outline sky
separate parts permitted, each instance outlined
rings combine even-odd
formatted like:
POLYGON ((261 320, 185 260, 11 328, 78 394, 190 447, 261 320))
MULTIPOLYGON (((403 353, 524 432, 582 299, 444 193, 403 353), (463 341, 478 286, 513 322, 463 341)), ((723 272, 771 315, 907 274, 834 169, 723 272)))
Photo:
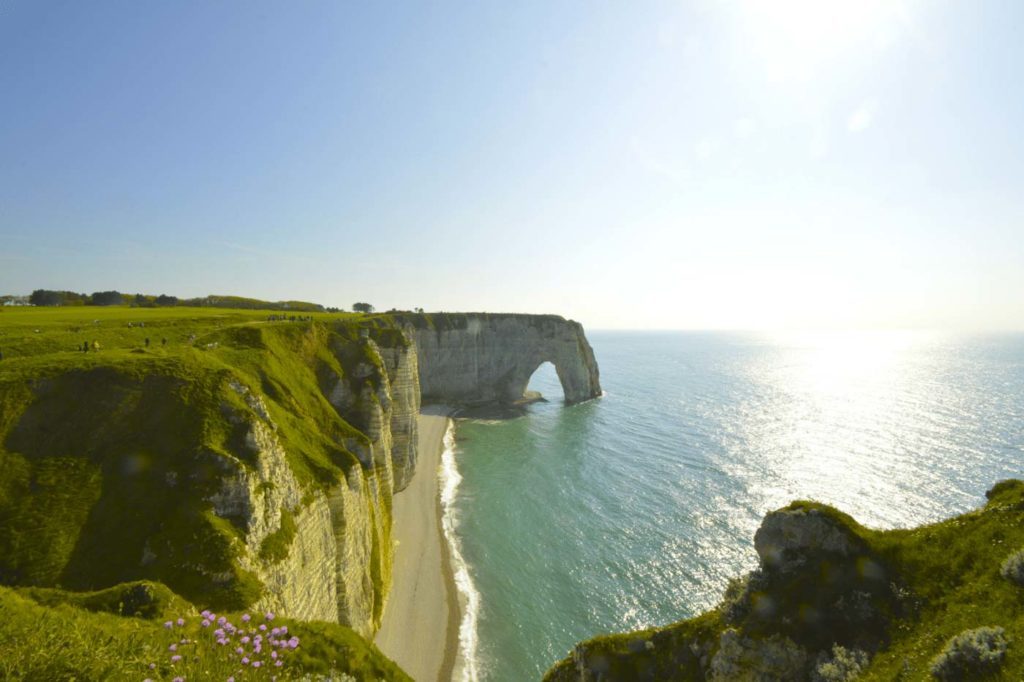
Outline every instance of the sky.
POLYGON ((555 313, 582 321, 587 328, 694 329, 930 328, 980 330, 1024 329, 1024 2, 1006 1, 571 1, 385 3, 218 1, 160 3, 9 0, 0 5, 0 293, 23 294, 39 288, 179 295, 233 294, 273 300, 300 299, 343 307, 365 300, 378 308, 555 313))

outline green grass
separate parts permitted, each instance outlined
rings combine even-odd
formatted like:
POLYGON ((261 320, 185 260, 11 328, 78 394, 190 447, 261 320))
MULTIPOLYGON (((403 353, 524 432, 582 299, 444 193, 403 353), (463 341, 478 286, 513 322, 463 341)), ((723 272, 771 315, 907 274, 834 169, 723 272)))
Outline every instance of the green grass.
MULTIPOLYGON (((359 335, 364 327, 380 343, 405 341, 401 333, 355 314, 309 313, 311 322, 266 321, 280 311, 225 310, 210 308, 71 307, 67 308, 0 308, 0 511, 0 583, 95 590, 133 580, 159 580, 195 604, 217 609, 243 609, 259 597, 263 586, 237 562, 244 534, 240 519, 217 518, 207 501, 234 467, 253 465, 253 454, 244 441, 248 422, 258 418, 251 405, 231 387, 241 383, 262 399, 296 478, 309 492, 335 485, 360 463, 350 448, 369 441, 357 424, 358 404, 351 415, 340 415, 325 397, 336 381, 347 381, 355 394, 365 381, 381 381, 380 358, 359 335), (367 362, 377 370, 369 379, 355 379, 352 369, 367 362), (88 341, 90 352, 75 350, 88 341)), ((285 557, 294 532, 282 527, 266 544, 269 561, 285 557)), ((390 547, 390 519, 383 519, 374 554, 384 562, 390 547)), ((375 566, 371 571, 380 600, 386 589, 387 567, 375 566)), ((390 489, 382 491, 384 510, 390 510, 390 489)))
MULTIPOLYGON (((1024 547, 1024 481, 1005 481, 990 490, 988 503, 981 509, 945 521, 907 530, 880 531, 866 528, 838 510, 812 502, 794 502, 788 509, 818 510, 842 527, 861 549, 846 560, 835 556, 808 554, 805 566, 790 575, 758 575, 749 589, 732 595, 721 606, 696 618, 644 632, 596 637, 580 645, 588 661, 600 660, 609 670, 608 680, 702 680, 704 674, 692 649, 693 644, 711 660, 721 631, 728 625, 755 639, 783 633, 813 653, 830 648, 832 641, 877 652, 857 680, 930 680, 930 661, 942 651, 947 641, 965 630, 986 626, 1004 627, 1011 645, 999 674, 992 679, 1024 680, 1024 589, 999 574, 1005 557, 1024 547), (860 617, 834 606, 837 597, 857 595, 869 606, 860 617), (767 597, 773 607, 770 613, 760 615, 752 604, 767 597), (645 648, 644 641, 652 641, 653 649, 645 648)), ((564 659, 549 670, 546 679, 559 682, 576 678, 570 659, 564 659)))
POLYGON ((92 592, 72 592, 49 588, 19 588, 16 592, 42 606, 55 607, 61 605, 74 606, 89 611, 152 619, 165 619, 192 609, 192 605, 176 595, 164 585, 148 581, 135 581, 92 592))
MULTIPOLYGON (((401 669, 349 628, 330 623, 302 623, 283 618, 274 619, 274 626, 288 625, 290 635, 299 636, 300 644, 282 669, 251 671, 239 675, 240 666, 227 648, 217 645, 211 628, 203 628, 194 609, 159 585, 149 586, 165 600, 157 620, 113 615, 112 596, 128 591, 125 585, 98 595, 80 595, 50 590, 15 590, 0 586, 0 679, 13 681, 48 680, 76 680, 83 682, 106 680, 169 680, 179 675, 189 680, 224 680, 232 675, 239 680, 269 680, 273 673, 281 680, 301 679, 306 675, 348 674, 358 680, 411 680, 401 669), (185 627, 164 628, 162 619, 186 618, 185 627), (183 660, 171 663, 169 646, 176 643, 183 660), (91 611, 82 607, 104 605, 91 611)), ((240 625, 239 613, 227 614, 232 622, 240 625)))
POLYGON ((282 510, 279 529, 264 538, 259 551, 260 558, 272 563, 279 563, 287 558, 297 529, 292 512, 288 510, 282 510))

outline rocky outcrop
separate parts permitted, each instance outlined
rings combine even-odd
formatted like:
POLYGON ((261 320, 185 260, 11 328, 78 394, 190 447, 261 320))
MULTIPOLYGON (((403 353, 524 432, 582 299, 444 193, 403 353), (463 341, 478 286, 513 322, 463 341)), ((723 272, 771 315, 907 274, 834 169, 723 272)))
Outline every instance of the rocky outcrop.
POLYGON ((531 376, 542 363, 551 362, 556 369, 567 403, 577 403, 601 395, 598 366, 580 323, 551 315, 482 314, 449 314, 413 315, 403 317, 414 327, 419 356, 420 384, 424 400, 454 404, 513 403, 522 399, 531 376))
POLYGON ((784 571, 792 570, 802 565, 809 553, 830 553, 846 558, 863 549, 863 543, 849 530, 849 526, 824 513, 818 507, 776 510, 766 515, 754 538, 755 549, 763 565, 784 571))
POLYGON ((694 680, 762 682, 819 680, 818 669, 854 669, 886 640, 892 617, 900 613, 906 596, 892 570, 866 540, 868 532, 853 519, 829 506, 808 502, 798 502, 766 515, 755 536, 755 548, 761 560, 758 569, 732 584, 718 608, 698 618, 658 630, 599 638, 580 644, 545 677, 548 682, 603 680, 694 680))

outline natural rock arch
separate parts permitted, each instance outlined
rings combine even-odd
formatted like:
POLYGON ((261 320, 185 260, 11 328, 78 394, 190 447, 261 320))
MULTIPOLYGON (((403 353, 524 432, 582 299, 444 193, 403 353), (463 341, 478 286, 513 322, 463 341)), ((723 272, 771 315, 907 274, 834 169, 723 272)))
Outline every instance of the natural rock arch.
POLYGON ((566 403, 578 403, 601 395, 598 366, 580 323, 551 315, 488 314, 433 314, 405 318, 414 326, 419 358, 420 384, 424 402, 446 402, 455 404, 512 403, 521 399, 533 374, 543 362, 552 362, 563 389, 566 403))
POLYGON ((545 360, 530 374, 524 394, 527 399, 532 399, 541 398, 548 401, 555 399, 560 401, 564 400, 564 391, 560 385, 560 381, 557 377, 557 371, 553 364, 545 360), (546 390, 550 385, 552 379, 559 380, 559 386, 556 392, 546 390))

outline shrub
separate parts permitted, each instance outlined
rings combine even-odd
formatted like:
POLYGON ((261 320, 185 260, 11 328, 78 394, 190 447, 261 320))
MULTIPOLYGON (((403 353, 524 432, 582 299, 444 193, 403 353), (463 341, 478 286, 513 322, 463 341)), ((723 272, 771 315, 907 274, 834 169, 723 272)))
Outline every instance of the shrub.
POLYGON ((1024 587, 1024 548, 1012 554, 1003 562, 1000 572, 1003 577, 1020 586, 1024 587))
POLYGON ((866 652, 855 649, 850 650, 838 645, 834 645, 830 657, 827 653, 821 655, 816 666, 811 675, 811 682, 848 682, 855 679, 868 664, 869 658, 866 652))
POLYGON ((973 679, 994 673, 1002 665, 1008 645, 1004 629, 1000 627, 981 627, 964 631, 950 639, 941 653, 931 660, 931 674, 941 680, 958 680, 973 679))

